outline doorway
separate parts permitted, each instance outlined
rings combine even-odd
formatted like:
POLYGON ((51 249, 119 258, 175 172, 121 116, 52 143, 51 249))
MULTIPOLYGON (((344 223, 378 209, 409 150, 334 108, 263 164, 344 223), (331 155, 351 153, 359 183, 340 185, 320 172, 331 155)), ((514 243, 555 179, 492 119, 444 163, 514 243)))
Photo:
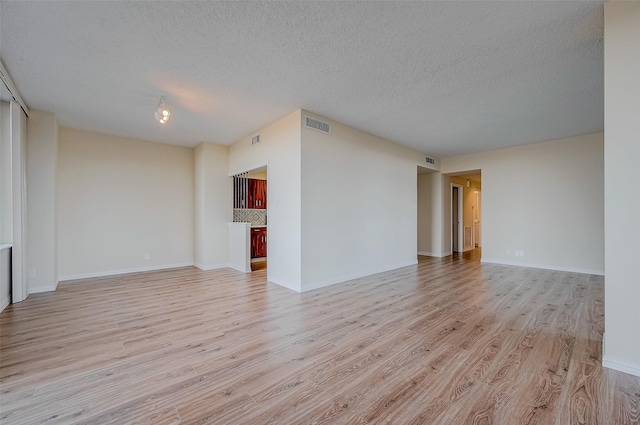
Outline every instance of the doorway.
POLYGON ((248 210, 247 219, 251 224, 250 248, 251 266, 251 271, 266 270, 267 266, 267 224, 268 220, 267 213, 268 204, 267 187, 267 167, 262 167, 248 172, 248 210))
POLYGON ((481 217, 480 192, 482 187, 481 178, 481 170, 471 170, 469 171, 456 173, 447 175, 450 180, 450 208, 445 217, 450 220, 446 230, 450 235, 449 253, 466 253, 480 248, 482 235, 481 228, 481 217))
POLYGON ((462 252, 463 243, 462 239, 463 233, 463 190, 463 186, 452 182, 451 187, 451 240, 452 252, 462 252))
POLYGON ((233 190, 233 223, 242 223, 242 228, 238 232, 238 239, 236 240, 238 264, 242 264, 237 269, 246 272, 267 269, 267 253, 268 237, 267 228, 268 200, 267 165, 259 168, 232 176, 233 190))

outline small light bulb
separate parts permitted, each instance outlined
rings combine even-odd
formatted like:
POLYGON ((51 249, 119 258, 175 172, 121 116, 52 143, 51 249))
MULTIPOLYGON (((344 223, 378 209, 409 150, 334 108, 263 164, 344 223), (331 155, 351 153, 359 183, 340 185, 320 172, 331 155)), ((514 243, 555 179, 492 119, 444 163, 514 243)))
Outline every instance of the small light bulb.
POLYGON ((165 96, 161 97, 160 103, 154 113, 154 117, 161 123, 159 124, 166 124, 171 114, 170 110, 165 106, 165 96))

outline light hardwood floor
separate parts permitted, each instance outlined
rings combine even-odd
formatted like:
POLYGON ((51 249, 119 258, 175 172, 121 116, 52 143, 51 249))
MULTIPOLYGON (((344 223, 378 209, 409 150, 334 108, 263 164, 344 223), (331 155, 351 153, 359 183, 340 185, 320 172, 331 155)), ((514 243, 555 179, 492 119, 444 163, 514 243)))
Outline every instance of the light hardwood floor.
POLYGON ((25 302, 10 306, 0 316, 1 424, 132 424, 314 424, 640 424, 640 378, 601 368, 601 346, 603 327, 603 277, 478 263, 478 252, 442 259, 420 257, 419 264, 300 295, 267 282, 265 269, 246 275, 231 270, 205 271, 187 268, 62 283, 55 293, 31 295, 25 302))

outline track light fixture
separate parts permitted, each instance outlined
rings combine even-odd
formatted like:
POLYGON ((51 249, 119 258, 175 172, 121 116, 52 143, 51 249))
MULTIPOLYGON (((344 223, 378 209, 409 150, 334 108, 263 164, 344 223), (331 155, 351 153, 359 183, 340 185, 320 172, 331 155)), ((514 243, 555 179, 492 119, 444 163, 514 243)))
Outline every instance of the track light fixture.
POLYGON ((166 124, 171 114, 170 110, 166 107, 165 102, 166 99, 165 96, 162 96, 158 106, 154 114, 155 119, 159 121, 160 124, 166 124))

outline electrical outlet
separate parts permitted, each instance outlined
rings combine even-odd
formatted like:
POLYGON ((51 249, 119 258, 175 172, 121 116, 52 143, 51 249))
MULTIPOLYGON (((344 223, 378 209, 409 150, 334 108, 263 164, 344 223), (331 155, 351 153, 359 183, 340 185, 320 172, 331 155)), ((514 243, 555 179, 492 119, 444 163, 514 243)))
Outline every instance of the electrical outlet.
POLYGON ((146 260, 150 260, 151 256, 150 253, 145 253, 144 255, 144 259, 146 260))

